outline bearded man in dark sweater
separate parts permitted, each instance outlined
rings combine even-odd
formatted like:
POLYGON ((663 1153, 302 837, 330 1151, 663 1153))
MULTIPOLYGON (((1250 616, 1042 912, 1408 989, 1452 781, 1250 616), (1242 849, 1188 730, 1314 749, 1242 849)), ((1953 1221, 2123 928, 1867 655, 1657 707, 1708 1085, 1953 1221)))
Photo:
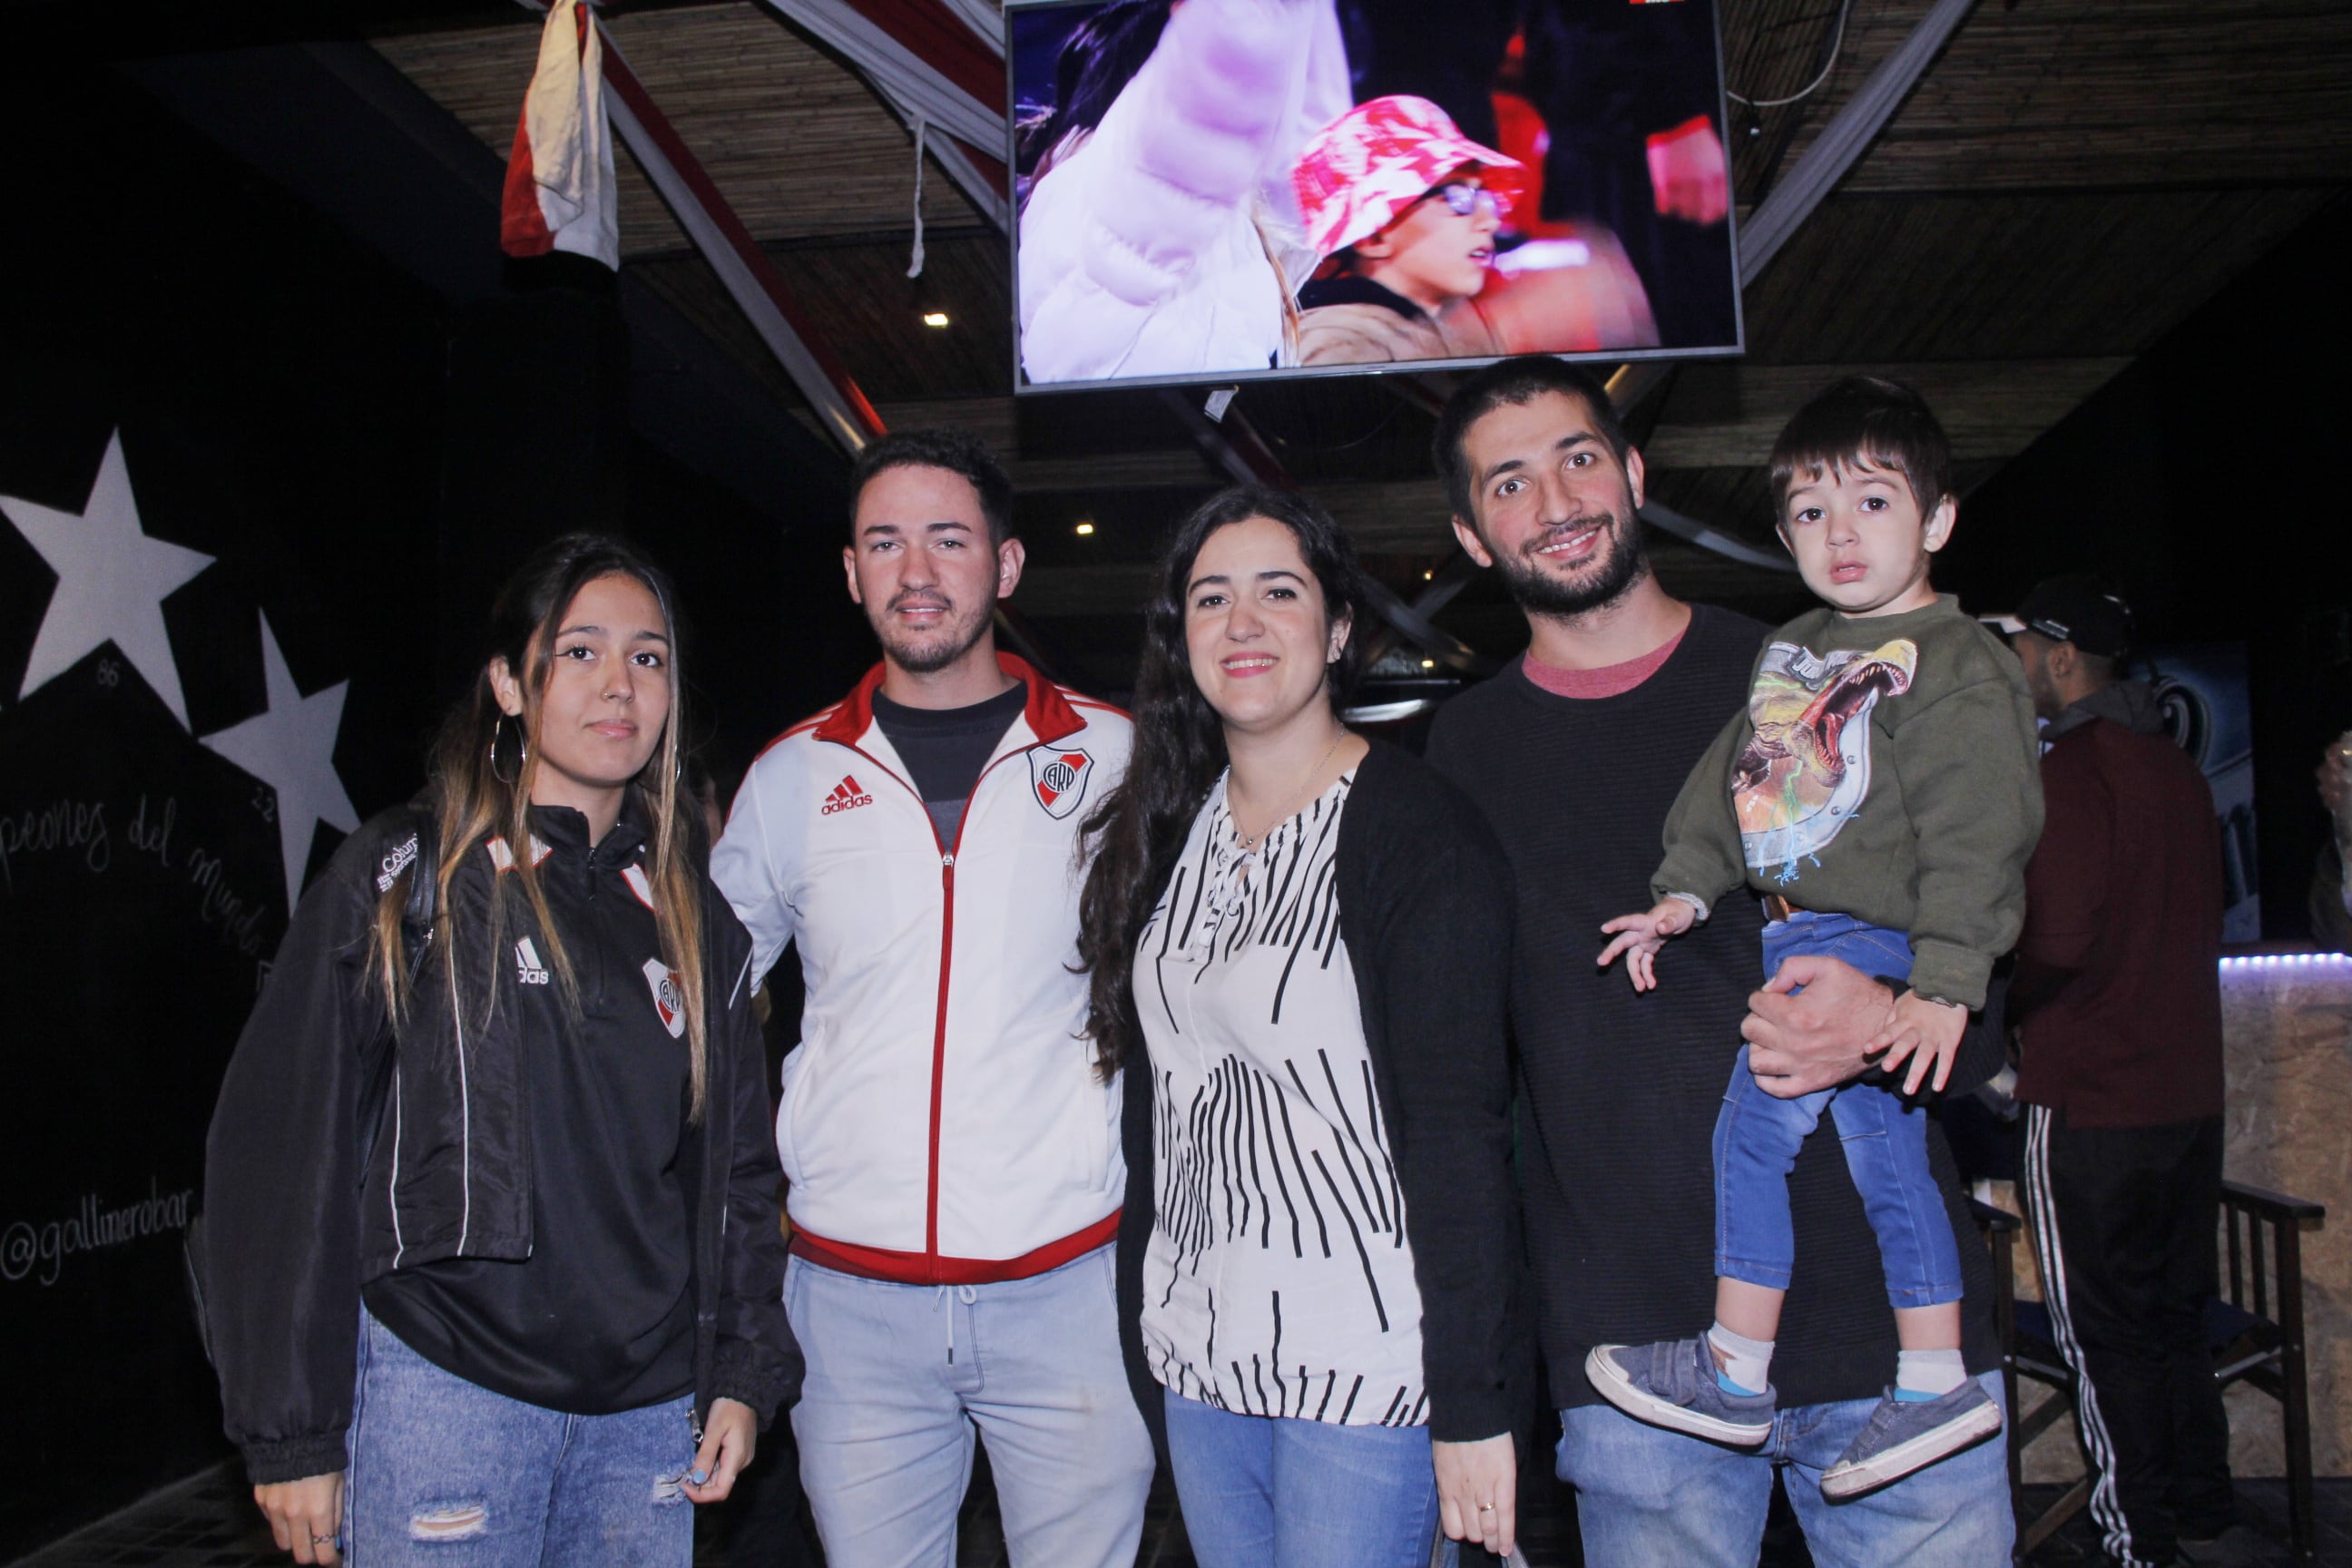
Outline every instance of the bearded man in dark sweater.
MULTIPOLYGON (((1528 655, 1439 714, 1427 758, 1478 801, 1514 861, 1519 903, 1513 1005, 1524 1111, 1521 1180, 1550 1393, 1562 1410, 1559 1475, 1576 1488, 1586 1560, 1617 1568, 1707 1568, 1755 1563, 1777 1465, 1797 1469, 1787 1489, 1817 1564, 1969 1568, 2007 1562, 2013 1533, 2001 1446, 1990 1443, 1833 1508, 1818 1485, 1895 1379, 1896 1341, 1874 1237, 1832 1127, 1809 1137, 1788 1182, 1799 1259, 1773 1368, 1781 1400, 1773 1433, 1759 1449, 1734 1449, 1636 1422, 1599 1399, 1581 1371, 1592 1345, 1692 1337, 1711 1322, 1715 1210, 1710 1145, 1728 1064, 1744 1037, 1757 1077, 1776 1095, 1828 1088, 1867 1069, 1863 1050, 1892 1016, 1895 992, 1832 958, 1792 958, 1758 992, 1761 913, 1751 900, 1729 900, 1674 951, 1675 984, 1640 995, 1594 963, 1602 923, 1647 888, 1669 806, 1728 714, 1742 705, 1766 626, 1748 618, 1670 598, 1649 570, 1636 520, 1644 475, 1598 382, 1554 359, 1505 360, 1463 383, 1440 420, 1434 449, 1465 550, 1502 574, 1531 626, 1528 655)), ((1990 1272, 1941 1133, 1930 1131, 1930 1162, 1962 1246, 1965 1366, 1999 1395, 1990 1272)), ((2000 1067, 2000 1030, 1980 1021, 1963 1042, 1948 1092, 1966 1093, 2000 1067)))

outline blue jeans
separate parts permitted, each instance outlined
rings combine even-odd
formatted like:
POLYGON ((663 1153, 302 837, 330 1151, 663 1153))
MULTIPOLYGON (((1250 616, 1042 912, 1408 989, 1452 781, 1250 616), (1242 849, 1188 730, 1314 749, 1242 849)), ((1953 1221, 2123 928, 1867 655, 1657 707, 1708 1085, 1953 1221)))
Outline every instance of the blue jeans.
POLYGON ((1438 1503, 1427 1427, 1340 1426, 1309 1420, 1234 1414, 1170 1392, 1165 1401, 1171 1465, 1194 1558, 1202 1568, 1428 1568, 1438 1523, 1438 1503))
MULTIPOLYGON (((1819 1482, 1870 1416, 1876 1401, 1859 1400, 1782 1409, 1760 1451, 1731 1448, 1638 1422, 1603 1403, 1563 1411, 1557 1474, 1575 1487, 1585 1562, 1609 1568, 1754 1568, 1766 1521, 1776 1464, 1789 1466, 1787 1491, 1819 1568, 2008 1568, 2014 1535, 2002 1443, 1980 1443, 1875 1491, 1833 1505, 1822 1498, 1819 1482)), ((1978 1381, 1997 1403, 2003 1397, 2000 1375, 1987 1372, 1978 1381)))
MULTIPOLYGON (((1814 1131, 1825 1106, 1837 1128, 1853 1183, 1878 1243, 1889 1301, 1897 1310, 1958 1301, 1963 1294, 1958 1248, 1944 1200, 1927 1163, 1927 1111, 1874 1084, 1850 1083, 1791 1099, 1777 1099, 1757 1085, 1741 1046, 1714 1135, 1717 1194, 1717 1276, 1784 1290, 1790 1286, 1795 1250, 1786 1180, 1805 1138, 1814 1131)), ((1913 959, 1906 936, 1841 915, 1801 912, 1767 926, 1764 935, 1765 971, 1770 976, 1788 957, 1811 953, 1841 959, 1865 974, 1893 979, 1907 978, 1913 959)))
POLYGON ((1031 1279, 971 1286, 919 1287, 853 1277, 793 1257, 784 1279, 787 1310, 807 1360, 803 1394, 792 1414, 804 1485, 830 1568, 951 1568, 956 1557, 956 1516, 971 1478, 975 1432, 986 1441, 1013 1568, 1132 1568, 1155 1461, 1150 1436, 1132 1399, 1118 1342, 1112 1249, 1107 1247, 1031 1279))
POLYGON ((435 1366, 362 1310, 343 1526, 346 1561, 355 1568, 430 1563, 436 1568, 687 1568, 692 1558, 694 1509, 678 1484, 694 1463, 693 1396, 603 1416, 570 1415, 512 1400, 435 1366))

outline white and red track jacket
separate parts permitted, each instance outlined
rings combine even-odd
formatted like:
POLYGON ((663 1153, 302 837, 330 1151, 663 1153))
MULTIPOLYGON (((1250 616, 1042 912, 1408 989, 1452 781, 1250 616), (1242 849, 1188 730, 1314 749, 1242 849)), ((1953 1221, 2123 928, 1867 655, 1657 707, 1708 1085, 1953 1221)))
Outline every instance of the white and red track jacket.
POLYGON ((797 942, 807 992, 800 1043, 784 1059, 777 1133, 797 1252, 831 1268, 914 1284, 979 1283, 1035 1275, 1113 1240, 1123 1192, 1118 1083, 1098 1080, 1086 1025, 1086 976, 1075 972, 1080 885, 1079 821, 1123 775, 1132 731, 1124 713, 1049 682, 1021 660, 1000 654, 1003 669, 1027 685, 1028 700, 980 774, 954 843, 941 843, 914 783, 872 715, 879 666, 845 700, 782 734, 753 763, 712 858, 712 875, 753 937, 755 975, 797 942))

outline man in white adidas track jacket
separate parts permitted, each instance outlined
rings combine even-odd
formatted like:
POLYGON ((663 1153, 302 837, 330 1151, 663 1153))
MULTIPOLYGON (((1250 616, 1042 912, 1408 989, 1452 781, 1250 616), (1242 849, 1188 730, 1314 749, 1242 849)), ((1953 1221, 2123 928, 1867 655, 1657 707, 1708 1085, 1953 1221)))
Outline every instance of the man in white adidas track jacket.
POLYGON ((855 470, 850 584, 883 642, 884 661, 842 701, 786 731, 752 764, 713 857, 712 875, 752 935, 757 974, 795 945, 807 990, 799 1043, 784 1060, 777 1136, 793 1233, 785 1302, 809 1363, 795 1423, 804 1485, 834 1568, 949 1564, 975 1426, 988 1444, 1014 1564, 1129 1564, 1137 1546, 1153 1456, 1126 1390, 1116 1335, 1112 1250, 1125 1177, 1118 1144, 1119 1086, 1097 1077, 1076 950, 1080 885, 1079 822, 1124 772, 1131 738, 1128 719, 994 652, 989 614, 1019 576, 1020 545, 1009 537, 1009 486, 983 449, 961 438, 918 434, 869 447, 855 470))

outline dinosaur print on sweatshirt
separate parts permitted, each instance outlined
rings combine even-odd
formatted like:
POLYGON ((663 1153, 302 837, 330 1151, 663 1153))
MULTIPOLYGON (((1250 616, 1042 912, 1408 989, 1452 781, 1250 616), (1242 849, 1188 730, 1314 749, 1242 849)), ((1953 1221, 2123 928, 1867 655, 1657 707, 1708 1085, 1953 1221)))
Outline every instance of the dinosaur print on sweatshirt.
POLYGON ((1798 880, 1802 862, 1818 856, 1858 810, 1871 788, 1871 715, 1879 699, 1909 690, 1917 665, 1917 645, 1902 637, 1869 651, 1838 650, 1822 657, 1793 643, 1775 642, 1767 649, 1751 689, 1748 714, 1754 732, 1734 765, 1732 789, 1746 863, 1785 886, 1798 880))

